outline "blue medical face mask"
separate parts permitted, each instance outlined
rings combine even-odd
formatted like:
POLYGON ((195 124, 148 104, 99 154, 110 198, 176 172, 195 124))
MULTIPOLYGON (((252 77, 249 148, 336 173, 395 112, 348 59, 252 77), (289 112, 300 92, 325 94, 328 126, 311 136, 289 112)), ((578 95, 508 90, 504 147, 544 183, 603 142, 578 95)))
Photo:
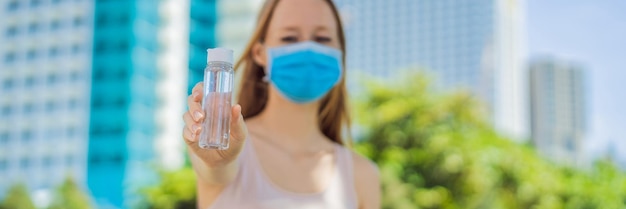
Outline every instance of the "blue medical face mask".
POLYGON ((342 74, 342 51, 311 41, 305 42, 291 44, 283 46, 270 48, 267 50, 268 60, 267 71, 269 80, 278 90, 283 96, 293 102, 302 104, 317 101, 323 97, 340 81, 342 74))

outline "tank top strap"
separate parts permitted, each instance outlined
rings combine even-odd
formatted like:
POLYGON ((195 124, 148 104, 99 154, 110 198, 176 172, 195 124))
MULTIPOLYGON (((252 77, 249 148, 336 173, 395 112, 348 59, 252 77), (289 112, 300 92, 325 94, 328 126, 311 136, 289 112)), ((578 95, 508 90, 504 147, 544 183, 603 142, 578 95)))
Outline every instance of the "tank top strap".
POLYGON ((335 152, 337 156, 337 169, 340 169, 341 176, 346 178, 343 179, 353 179, 353 176, 354 172, 351 152, 349 149, 338 144, 334 144, 335 148, 335 152))
POLYGON ((354 179, 354 171, 352 155, 351 150, 339 144, 335 144, 335 151, 337 159, 336 164, 337 162, 336 168, 339 172, 337 178, 339 181, 330 186, 335 188, 341 190, 341 195, 349 206, 348 208, 358 208, 357 202, 356 191, 354 179))

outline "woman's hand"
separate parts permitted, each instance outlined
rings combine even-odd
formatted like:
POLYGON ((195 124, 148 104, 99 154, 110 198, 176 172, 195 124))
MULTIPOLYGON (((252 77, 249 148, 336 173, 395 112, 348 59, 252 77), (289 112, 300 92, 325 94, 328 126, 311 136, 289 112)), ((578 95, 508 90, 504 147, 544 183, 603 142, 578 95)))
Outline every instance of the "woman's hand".
POLYGON ((185 124, 183 132, 183 136, 190 152, 194 168, 199 176, 209 183, 216 183, 221 184, 233 178, 236 173, 235 161, 240 152, 248 134, 247 129, 241 114, 241 105, 234 105, 231 110, 231 120, 229 148, 225 150, 207 149, 200 148, 198 144, 199 136, 203 130, 202 123, 205 117, 201 104, 203 93, 203 83, 200 82, 193 88, 192 93, 188 98, 188 110, 183 116, 185 124))

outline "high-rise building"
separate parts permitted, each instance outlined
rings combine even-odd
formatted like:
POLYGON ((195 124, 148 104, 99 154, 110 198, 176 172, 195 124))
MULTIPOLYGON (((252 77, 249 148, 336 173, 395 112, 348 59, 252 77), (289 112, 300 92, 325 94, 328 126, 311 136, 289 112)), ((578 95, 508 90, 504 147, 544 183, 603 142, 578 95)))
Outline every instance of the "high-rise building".
POLYGON ((206 65, 207 49, 216 47, 216 31, 215 29, 217 21, 217 5, 216 0, 190 0, 189 40, 188 83, 188 93, 190 93, 194 85, 198 82, 203 80, 204 70, 206 65))
POLYGON ((218 46, 229 48, 234 50, 235 58, 239 58, 245 46, 251 37, 253 30, 256 25, 256 19, 260 8, 261 8, 264 1, 260 0, 222 0, 217 3, 218 11, 218 20, 216 27, 216 35, 218 46))
POLYGON ((156 134, 155 115, 157 104, 155 91, 158 78, 157 59, 160 48, 158 37, 160 19, 159 12, 159 4, 149 0, 117 1, 95 0, 93 50, 90 123, 88 158, 88 186, 95 201, 101 207, 123 207, 132 202, 132 197, 136 196, 140 185, 145 185, 155 180, 150 164, 155 157, 153 140, 156 134))
POLYGON ((575 165, 581 165, 581 160, 582 142, 585 132, 585 102, 584 73, 580 65, 565 62, 553 59, 539 59, 532 62, 530 66, 530 92, 531 126, 533 143, 542 154, 555 161, 575 165))
POLYGON ((156 180, 153 171, 156 164, 172 169, 181 166, 184 158, 181 134, 182 123, 180 117, 185 108, 187 86, 201 80, 206 56, 206 48, 215 47, 216 0, 165 0, 159 1, 143 0, 121 1, 96 0, 74 1, 52 0, 12 0, 1 3, 0 70, 0 197, 12 183, 24 181, 32 191, 49 190, 68 176, 72 177, 92 195, 99 208, 133 207, 139 188, 156 180), (187 81, 188 73, 192 77, 187 81))
POLYGON ((92 19, 91 15, 93 6, 92 1, 42 1, 6 0, 0 2, 0 199, 4 196, 7 188, 16 183, 23 182, 36 197, 50 196, 52 190, 67 177, 71 177, 80 184, 84 185, 87 169, 86 152, 88 141, 88 120, 90 108, 89 94, 91 75, 92 19))
POLYGON ((213 36, 215 2, 211 0, 193 0, 189 1, 167 0, 156 2, 149 0, 119 1, 107 1, 97 0, 95 8, 94 51, 92 93, 91 130, 89 156, 89 187, 99 206, 129 207, 136 202, 136 195, 139 188, 154 181, 153 165, 159 164, 167 169, 181 166, 184 158, 181 135, 182 121, 178 120, 185 109, 187 83, 187 74, 190 81, 202 78, 204 64, 197 65, 199 59, 205 60, 206 54, 205 49, 215 45, 213 36))
MULTIPOLYGON (((216 40, 219 47, 231 48, 234 52, 235 63, 239 58, 249 40, 256 25, 256 20, 259 10, 262 6, 264 0, 221 0, 217 2, 217 12, 218 20, 216 26, 216 40)), ((238 92, 239 88, 238 84, 242 76, 242 73, 237 73, 235 79, 235 86, 234 92, 238 92)), ((236 96, 232 98, 236 100, 236 96)))
POLYGON ((342 14, 347 38, 347 63, 348 73, 361 72, 381 78, 390 78, 406 69, 423 70, 437 79, 433 82, 439 90, 467 89, 485 102, 495 128, 515 138, 524 138, 527 134, 526 102, 524 65, 525 53, 524 17, 525 1, 511 0, 399 0, 388 1, 368 0, 335 0, 342 14))

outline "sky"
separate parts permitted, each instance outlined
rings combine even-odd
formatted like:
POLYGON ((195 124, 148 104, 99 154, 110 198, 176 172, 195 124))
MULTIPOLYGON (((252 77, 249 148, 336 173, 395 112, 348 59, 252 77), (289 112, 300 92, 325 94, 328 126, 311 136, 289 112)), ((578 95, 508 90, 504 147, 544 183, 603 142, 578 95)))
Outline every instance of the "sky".
POLYGON ((586 156, 593 157, 605 156, 610 147, 615 147, 615 152, 622 165, 626 164, 626 0, 529 0, 527 10, 529 53, 530 58, 541 56, 550 56, 582 64, 585 68, 588 105, 586 115, 588 119, 587 128, 587 136, 584 143, 586 156))

